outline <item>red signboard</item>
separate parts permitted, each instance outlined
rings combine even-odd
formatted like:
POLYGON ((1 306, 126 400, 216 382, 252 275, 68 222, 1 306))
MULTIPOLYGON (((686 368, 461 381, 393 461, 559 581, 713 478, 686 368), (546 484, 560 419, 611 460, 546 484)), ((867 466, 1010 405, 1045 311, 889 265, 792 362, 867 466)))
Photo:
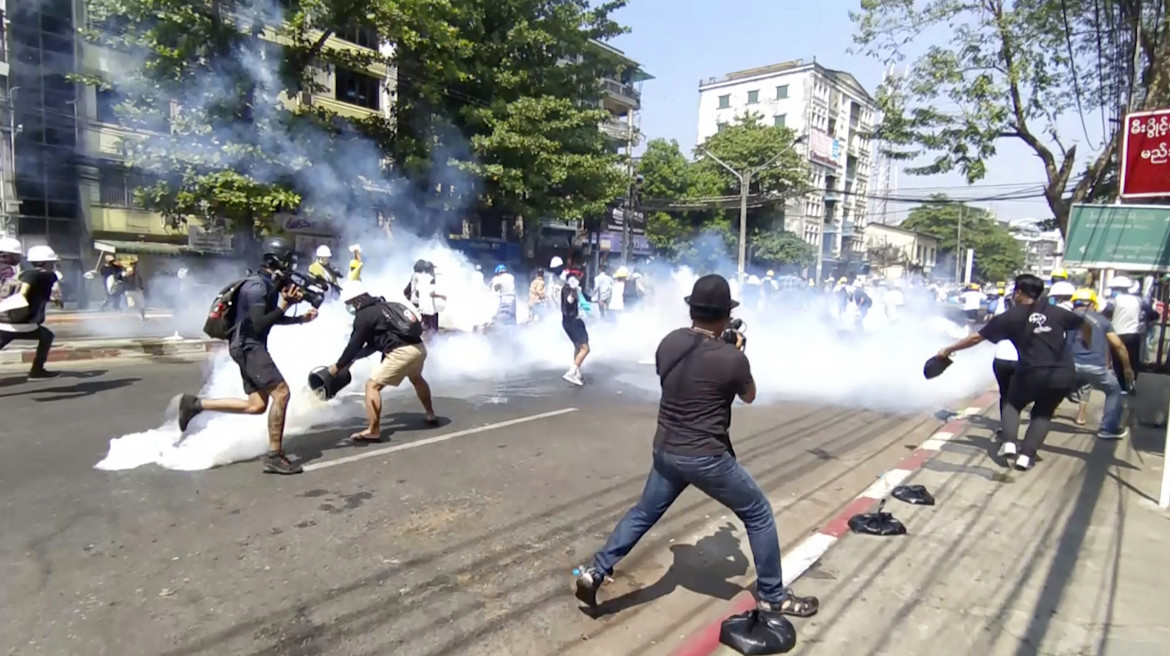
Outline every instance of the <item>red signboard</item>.
POLYGON ((1125 118, 1121 157, 1121 198, 1170 197, 1170 109, 1128 114, 1125 118))

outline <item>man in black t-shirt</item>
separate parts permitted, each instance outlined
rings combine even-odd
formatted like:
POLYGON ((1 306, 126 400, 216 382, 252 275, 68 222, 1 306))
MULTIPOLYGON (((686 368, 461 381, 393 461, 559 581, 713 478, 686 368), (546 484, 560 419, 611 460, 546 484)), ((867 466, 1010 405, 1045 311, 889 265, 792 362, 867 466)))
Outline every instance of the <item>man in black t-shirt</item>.
POLYGON ((52 247, 42 245, 30 248, 25 259, 31 267, 18 274, 20 285, 17 294, 23 297, 27 305, 26 309, 18 310, 12 316, 0 317, 0 350, 15 340, 37 340, 35 357, 28 378, 50 378, 57 374, 44 368, 55 335, 44 326, 46 309, 52 295, 53 287, 58 281, 53 264, 59 260, 52 247))
POLYGON ((656 367, 662 391, 653 451, 653 466, 639 502, 625 514, 590 565, 580 570, 575 583, 577 598, 595 608, 598 590, 620 560, 635 546, 686 488, 692 484, 733 511, 745 524, 757 573, 758 607, 775 622, 786 622, 780 615, 812 616, 820 605, 815 597, 799 597, 783 587, 780 547, 770 502, 750 475, 736 460, 729 436, 732 403, 737 396, 746 403, 754 402, 756 391, 748 360, 743 352, 744 336, 735 332, 735 346, 721 338, 730 323, 730 311, 739 304, 731 298, 729 282, 720 275, 700 277, 687 300, 693 325, 670 333, 661 341, 656 354, 656 367))
POLYGON ((1002 407, 1000 457, 1016 457, 1015 468, 1026 471, 1034 464, 1037 452, 1047 435, 1052 417, 1059 404, 1076 386, 1076 373, 1072 351, 1068 347, 1068 334, 1078 332, 1087 349, 1091 342, 1092 330, 1080 315, 1043 301, 1044 285, 1042 279, 1030 274, 1025 274, 1015 278, 1014 306, 994 317, 979 331, 939 351, 938 355, 943 358, 986 341, 997 343, 1006 339, 1012 342, 1018 352, 1018 365, 1009 385, 1007 402, 1002 407), (1016 449, 1021 411, 1031 403, 1030 422, 1021 447, 1016 449))

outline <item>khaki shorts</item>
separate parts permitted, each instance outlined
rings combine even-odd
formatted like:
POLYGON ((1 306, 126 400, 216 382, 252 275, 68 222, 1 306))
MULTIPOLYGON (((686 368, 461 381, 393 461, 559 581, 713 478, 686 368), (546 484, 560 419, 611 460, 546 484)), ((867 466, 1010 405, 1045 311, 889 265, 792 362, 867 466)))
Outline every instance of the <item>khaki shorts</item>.
POLYGON ((390 351, 375 370, 371 377, 372 381, 383 386, 397 387, 404 379, 421 375, 427 354, 424 344, 413 344, 403 346, 390 351))

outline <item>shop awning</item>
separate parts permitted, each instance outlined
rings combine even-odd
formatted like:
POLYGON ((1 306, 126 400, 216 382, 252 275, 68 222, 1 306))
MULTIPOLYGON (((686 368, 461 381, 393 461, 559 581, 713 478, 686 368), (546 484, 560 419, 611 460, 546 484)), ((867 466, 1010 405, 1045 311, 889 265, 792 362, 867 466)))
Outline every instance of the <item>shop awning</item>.
POLYGON ((193 255, 220 255, 231 254, 220 251, 194 248, 186 244, 179 244, 160 242, 126 241, 121 240, 95 239, 95 247, 99 244, 114 248, 117 254, 177 256, 186 254, 193 255))

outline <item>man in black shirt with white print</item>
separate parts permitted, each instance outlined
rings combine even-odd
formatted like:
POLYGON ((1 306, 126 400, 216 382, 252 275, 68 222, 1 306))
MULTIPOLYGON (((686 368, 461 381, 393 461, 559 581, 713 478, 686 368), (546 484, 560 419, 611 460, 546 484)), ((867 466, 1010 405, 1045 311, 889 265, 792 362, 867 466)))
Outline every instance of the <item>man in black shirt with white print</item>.
POLYGON ((619 522, 603 548, 594 555, 591 565, 582 569, 575 582, 577 599, 595 608, 598 590, 616 565, 656 523, 686 488, 692 484, 733 511, 745 524, 758 578, 759 609, 774 621, 784 621, 781 614, 805 617, 815 614, 820 604, 815 597, 799 597, 783 587, 779 541, 770 502, 748 472, 737 462, 728 436, 732 404, 736 396, 746 403, 754 402, 756 391, 748 360, 742 350, 744 337, 737 333, 735 346, 722 340, 737 302, 732 300, 728 281, 718 274, 700 277, 687 299, 693 326, 672 331, 661 341, 655 357, 662 392, 653 449, 653 465, 641 497, 619 522))
POLYGON ((1003 313, 995 316, 980 330, 939 351, 938 355, 943 358, 986 341, 997 343, 1006 339, 1012 342, 1018 353, 1017 369, 1009 384, 1006 403, 1002 405, 1000 458, 1016 456, 1015 467, 1020 470, 1030 469, 1034 464, 1037 452, 1046 438, 1052 417, 1060 403, 1076 386, 1076 373, 1072 351, 1068 346, 1068 334, 1078 332, 1086 349, 1091 345, 1092 329, 1082 316, 1044 300, 1044 283, 1039 277, 1024 273, 1015 279, 1014 306, 1003 313), (1031 403, 1030 422, 1017 457, 1017 442, 1021 411, 1031 403))

